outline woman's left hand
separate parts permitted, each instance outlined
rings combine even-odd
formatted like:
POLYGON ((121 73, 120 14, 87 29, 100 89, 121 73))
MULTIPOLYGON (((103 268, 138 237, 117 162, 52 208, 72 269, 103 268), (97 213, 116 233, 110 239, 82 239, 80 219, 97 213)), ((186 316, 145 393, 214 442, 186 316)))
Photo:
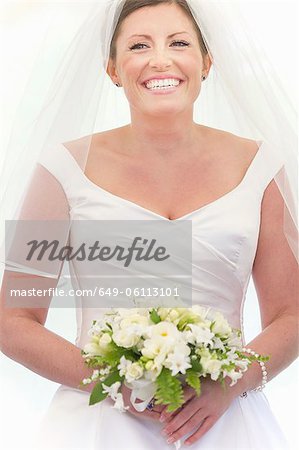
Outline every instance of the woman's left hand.
POLYGON ((195 432, 184 441, 184 445, 190 445, 198 440, 209 430, 228 408, 236 396, 233 389, 227 383, 225 388, 217 381, 213 381, 209 379, 203 379, 201 385, 201 393, 199 397, 190 386, 184 386, 184 397, 185 403, 179 410, 171 413, 166 412, 167 406, 161 411, 162 420, 165 424, 162 433, 166 438, 168 443, 172 443, 180 439, 186 434, 192 431, 197 426, 195 432))

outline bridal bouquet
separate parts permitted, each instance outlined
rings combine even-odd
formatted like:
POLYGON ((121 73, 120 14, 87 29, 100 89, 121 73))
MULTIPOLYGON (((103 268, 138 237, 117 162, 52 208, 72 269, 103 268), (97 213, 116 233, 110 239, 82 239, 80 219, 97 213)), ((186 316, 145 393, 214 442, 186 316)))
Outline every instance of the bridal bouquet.
POLYGON ((123 383, 132 390, 130 400, 136 410, 143 411, 153 397, 156 404, 167 405, 167 411, 174 411, 184 404, 183 385, 187 384, 193 388, 197 395, 200 395, 202 377, 209 377, 213 380, 218 380, 224 384, 224 378, 228 376, 231 380, 230 386, 236 383, 251 362, 256 359, 266 361, 268 357, 258 357, 242 353, 241 330, 232 328, 221 313, 201 306, 194 306, 190 308, 140 308, 111 310, 99 320, 95 320, 89 332, 90 341, 81 352, 88 367, 94 369, 91 377, 82 380, 81 385, 96 382, 89 400, 90 405, 97 403, 109 396, 115 401, 114 406, 122 412, 126 410, 120 388, 123 383))

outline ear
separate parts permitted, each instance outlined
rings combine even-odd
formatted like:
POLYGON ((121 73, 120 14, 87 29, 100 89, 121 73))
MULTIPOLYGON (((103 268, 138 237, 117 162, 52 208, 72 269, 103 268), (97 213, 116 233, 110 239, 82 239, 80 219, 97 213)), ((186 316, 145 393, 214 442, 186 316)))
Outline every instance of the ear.
POLYGON ((207 75, 208 75, 211 67, 213 63, 209 54, 206 54, 204 57, 203 66, 207 75))
POLYGON ((118 82, 119 82, 119 78, 117 72, 115 62, 112 58, 109 58, 108 64, 107 67, 106 72, 111 79, 114 84, 118 82))

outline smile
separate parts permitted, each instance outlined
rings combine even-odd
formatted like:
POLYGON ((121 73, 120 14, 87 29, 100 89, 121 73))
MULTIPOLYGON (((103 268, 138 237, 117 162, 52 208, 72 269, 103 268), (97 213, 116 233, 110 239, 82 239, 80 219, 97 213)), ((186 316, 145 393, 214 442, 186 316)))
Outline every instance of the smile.
POLYGON ((175 91, 183 82, 182 80, 171 78, 167 79, 152 79, 145 83, 143 83, 143 86, 149 91, 157 93, 163 93, 170 92, 168 93, 175 91))
POLYGON ((145 83, 145 87, 148 89, 163 89, 167 88, 174 87, 178 86, 180 84, 180 80, 178 79, 174 79, 170 78, 168 79, 152 79, 145 83))

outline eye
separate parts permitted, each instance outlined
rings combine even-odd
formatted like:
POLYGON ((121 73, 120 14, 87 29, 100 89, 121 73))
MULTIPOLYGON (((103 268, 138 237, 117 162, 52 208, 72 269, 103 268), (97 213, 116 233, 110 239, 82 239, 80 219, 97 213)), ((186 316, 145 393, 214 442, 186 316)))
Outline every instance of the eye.
POLYGON ((176 46, 183 47, 190 46, 190 43, 189 43, 185 41, 174 41, 170 44, 172 45, 175 44, 179 44, 176 46))
POLYGON ((137 44, 133 44, 130 48, 129 46, 130 50, 140 49, 145 48, 140 46, 146 46, 146 44, 140 43, 135 43, 137 44))

